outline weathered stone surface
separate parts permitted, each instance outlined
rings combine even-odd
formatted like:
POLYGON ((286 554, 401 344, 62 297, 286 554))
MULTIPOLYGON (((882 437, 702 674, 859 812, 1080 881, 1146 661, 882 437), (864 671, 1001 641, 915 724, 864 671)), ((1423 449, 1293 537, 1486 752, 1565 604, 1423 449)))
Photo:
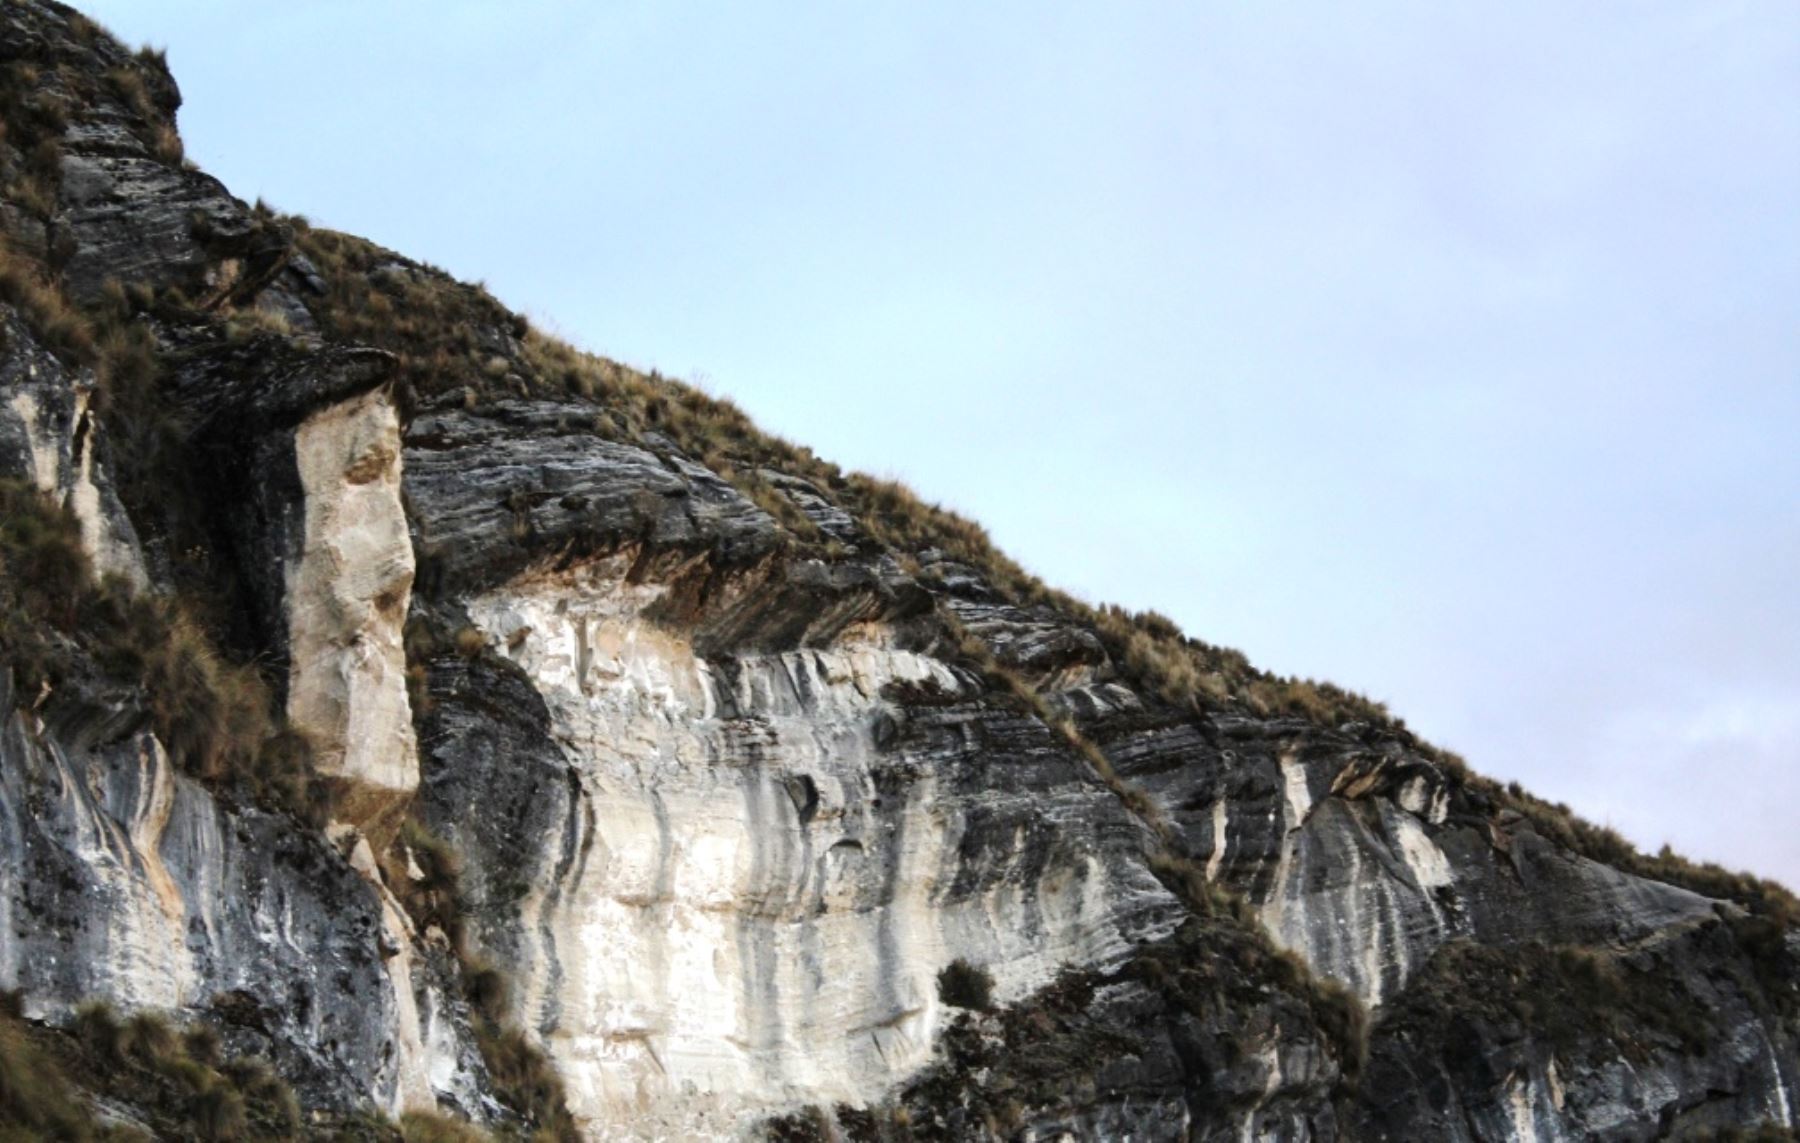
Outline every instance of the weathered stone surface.
POLYGON ((222 803, 196 783, 176 774, 160 744, 144 730, 131 692, 55 693, 35 712, 21 708, 5 673, 0 672, 0 708, 9 712, 0 729, 0 987, 20 990, 28 1017, 64 1019, 83 1001, 100 997, 121 1007, 159 1009, 221 1025, 236 1050, 266 1055, 318 1106, 399 1108, 410 1088, 415 1102, 431 1091, 405 1068, 436 1071, 447 1091, 469 1086, 455 1071, 457 1032, 430 972, 405 981, 415 994, 398 995, 381 951, 382 914, 379 896, 324 839, 283 818, 222 803), (397 1013, 404 1008, 419 1013, 415 1043, 402 1040, 397 1013))
POLYGON ((1756 1123, 1792 1124, 1796 1050, 1792 1029, 1770 1023, 1756 985, 1717 966, 1742 964, 1739 942, 1728 919, 1710 918, 1655 935, 1619 956, 1535 945, 1506 951, 1466 943, 1444 946, 1387 1007, 1374 1031, 1369 1072, 1354 1118, 1358 1136, 1371 1139, 1644 1140, 1726 1130, 1756 1123))
POLYGON ((729 485, 693 462, 602 439, 592 432, 593 407, 540 402, 508 401, 485 407, 479 414, 452 409, 417 416, 406 433, 405 485, 416 529, 416 539, 433 591, 470 590, 502 582, 535 561, 606 548, 635 539, 652 548, 709 552, 725 563, 748 562, 770 551, 777 541, 774 521, 729 485))
POLYGON ((1374 1004, 1395 992, 1440 943, 1465 938, 1495 944, 1530 940, 1576 943, 1630 941, 1711 912, 1712 902, 1688 891, 1630 876, 1561 850, 1538 837, 1528 823, 1496 821, 1434 765, 1392 742, 1373 744, 1297 720, 1185 719, 1159 713, 1122 688, 1086 688, 1072 701, 1121 772, 1151 794, 1175 824, 1181 849, 1220 883, 1232 886, 1261 906, 1265 923, 1276 938, 1374 1004))
POLYGON ((71 507, 97 565, 154 591, 188 590, 243 661, 258 663, 339 796, 328 827, 245 805, 233 786, 178 775, 147 725, 155 695, 84 650, 81 630, 51 633, 72 674, 21 695, 0 666, 0 980, 35 1018, 62 1019, 88 996, 213 1022, 235 1051, 269 1056, 313 1108, 428 1107, 522 1128, 476 1042, 496 1034, 463 991, 495 964, 513 980, 502 1006, 555 1065, 581 1127, 593 1138, 1645 1139, 1763 1122, 1796 1125, 1800 936, 1767 917, 1582 856, 1391 722, 1292 717, 1210 690, 1177 704, 1076 607, 995 586, 967 551, 885 549, 895 521, 859 518, 852 483, 816 467, 788 474, 753 454, 732 481, 693 458, 718 450, 575 374, 560 400, 532 372, 525 325, 436 272, 377 250, 355 270, 417 330, 453 315, 434 343, 386 352, 341 340, 345 266, 295 255, 288 229, 176 160, 167 134, 180 96, 165 71, 40 0, 0 10, 0 63, 26 62, 41 76, 0 145, 0 186, 47 177, 50 197, 11 194, 0 213, 11 246, 79 302, 107 295, 106 280, 182 291, 130 306, 158 347, 157 403, 181 446, 151 466, 171 487, 118 489, 94 371, 59 361, 12 305, 0 304, 0 476, 31 481, 71 507), (994 1012, 966 1011, 938 977, 958 961, 991 977, 994 1012), (495 386, 449 396, 420 372, 470 363, 495 386), (1362 1072, 1352 1009, 1308 975, 1342 982, 1372 1020, 1362 1072), (26 155, 26 128, 56 145, 26 155))
POLYGON ((189 330, 174 330, 165 387, 199 442, 233 451, 263 432, 291 428, 318 410, 370 391, 390 379, 394 364, 391 354, 364 347, 324 346, 267 334, 239 342, 189 330))
POLYGON ((414 564, 400 492, 400 444, 397 416, 385 393, 374 392, 319 411, 299 426, 293 440, 304 503, 304 537, 297 562, 289 566, 287 602, 290 668, 286 707, 291 725, 309 738, 317 771, 344 784, 336 810, 343 819, 368 830, 400 811, 418 786, 418 759, 406 684, 402 629, 408 608, 414 564))
POLYGON ((27 480, 65 505, 80 523, 83 544, 100 575, 117 575, 140 587, 146 579, 133 525, 121 504, 105 459, 108 444, 96 428, 92 408, 94 381, 91 371, 71 369, 42 347, 12 306, 0 304, 0 335, 9 349, 0 361, 0 477, 27 480))
POLYGON ((521 1013, 554 1053, 578 1114, 602 1136, 730 1133, 756 1113, 817 1099, 864 1102, 927 1062, 942 1014, 934 978, 954 958, 985 966, 1003 1000, 1026 996, 1067 966, 1112 965, 1174 925, 1182 910, 1142 864, 1146 833, 1042 723, 984 699, 977 680, 897 643, 891 627, 850 628, 826 648, 703 659, 683 634, 647 620, 665 587, 627 582, 628 561, 617 558, 524 578, 468 601, 469 613, 491 648, 537 693, 507 703, 541 711, 497 739, 478 712, 494 698, 490 685, 434 691, 426 736, 431 821, 473 853, 504 852, 508 881, 487 880, 483 922, 519 977, 521 1013), (532 789, 498 820, 473 810, 500 770, 532 789), (908 706, 893 694, 934 694, 929 706, 908 706))
POLYGON ((57 201, 47 241, 59 247, 66 288, 75 299, 95 300, 109 279, 157 288, 177 287, 196 295, 219 294, 272 273, 286 257, 288 236, 265 227, 215 179, 182 163, 179 149, 158 150, 175 142, 174 117, 181 95, 162 64, 140 58, 104 35, 85 36, 68 8, 35 0, 23 0, 0 11, 0 60, 22 60, 35 67, 36 99, 53 102, 68 120, 60 132, 57 201), (127 93, 132 87, 143 94, 140 100, 127 93))
POLYGON ((809 481, 770 469, 761 469, 759 476, 793 503, 827 539, 847 544, 857 544, 866 538, 861 527, 852 515, 830 501, 823 490, 809 481))
MULTIPOLYGON (((1073 971, 1025 1001, 994 1015, 964 1014, 947 1030, 942 1061, 905 1086, 896 1101, 913 1137, 939 1140, 1060 1139, 1123 1139, 1154 1141, 1335 1138, 1340 1128, 1333 1093, 1344 1079, 1303 998, 1270 985, 1252 938, 1224 921, 1191 921, 1171 937, 1143 945, 1129 962, 1111 971, 1073 971)), ((856 1137, 857 1114, 838 1108, 839 1122, 856 1137)))

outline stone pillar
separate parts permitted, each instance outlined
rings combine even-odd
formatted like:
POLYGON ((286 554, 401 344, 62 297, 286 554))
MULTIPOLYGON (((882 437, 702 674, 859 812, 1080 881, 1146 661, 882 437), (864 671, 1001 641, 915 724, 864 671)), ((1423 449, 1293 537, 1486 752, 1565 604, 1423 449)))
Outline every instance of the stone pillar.
POLYGON ((336 817, 379 836, 418 788, 419 766, 406 685, 403 634, 414 571, 413 554, 400 494, 401 463, 397 414, 385 393, 377 390, 326 408, 306 418, 295 432, 295 457, 303 493, 303 542, 286 572, 289 667, 287 711, 291 724, 311 740, 317 772, 341 782, 336 817))

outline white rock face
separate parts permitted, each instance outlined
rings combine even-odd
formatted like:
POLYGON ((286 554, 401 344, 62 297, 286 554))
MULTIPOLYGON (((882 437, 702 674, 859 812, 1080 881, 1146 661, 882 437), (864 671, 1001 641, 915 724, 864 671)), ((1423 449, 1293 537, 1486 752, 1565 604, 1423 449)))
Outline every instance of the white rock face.
POLYGON ((1260 911, 1264 925, 1277 944, 1301 954, 1315 970, 1342 982, 1372 1007, 1391 995, 1439 943, 1466 932, 1466 924, 1440 907, 1434 893, 1455 884, 1451 866, 1418 817, 1432 812, 1432 798, 1422 793, 1396 802, 1378 798, 1369 808, 1381 828, 1373 831, 1359 824, 1351 804, 1330 798, 1315 806, 1306 768, 1289 755, 1278 762, 1283 781, 1283 838, 1270 894, 1260 911))
POLYGON ((1631 877, 1587 859, 1558 854, 1528 830, 1516 843, 1517 855, 1497 858, 1486 844, 1471 861, 1467 834, 1457 860, 1445 848, 1457 835, 1444 827, 1448 798, 1441 787, 1423 778, 1408 779, 1390 797, 1366 792, 1380 771, 1352 763, 1333 777, 1322 767, 1310 771, 1285 754, 1278 761, 1284 797, 1275 812, 1281 831, 1272 874, 1259 911, 1265 928, 1278 944, 1303 956, 1315 971, 1341 982, 1372 1008, 1395 996, 1444 942, 1461 939, 1501 942, 1551 936, 1570 941, 1617 940, 1627 931, 1639 938, 1711 915, 1711 903, 1695 893, 1631 877), (1527 883, 1559 886, 1533 900, 1516 892, 1527 883), (1516 859, 1531 864, 1526 874, 1491 863, 1516 859), (1322 786, 1333 792, 1315 798, 1322 786))
POLYGON ((134 538, 120 533, 122 514, 106 512, 94 452, 89 389, 77 387, 68 390, 61 408, 43 408, 32 391, 17 390, 5 407, 17 421, 29 448, 32 480, 38 488, 57 497, 76 516, 83 545, 99 576, 117 575, 140 589, 147 581, 134 538))
POLYGON ((396 413, 385 395, 377 391, 326 409, 305 420, 296 433, 296 455, 304 496, 304 547, 301 559, 287 570, 290 667, 288 720, 311 738, 319 771, 345 780, 349 791, 339 813, 364 828, 386 815, 418 787, 419 768, 406 685, 402 632, 415 567, 400 495, 400 447, 396 413))
MULTIPOLYGON (((997 1000, 1017 997, 1050 982, 1062 967, 1123 959, 1127 924, 1172 930, 1180 909, 1148 874, 1123 862, 1103 863, 1090 840, 1035 851, 1051 857, 1023 870, 1026 838, 984 838, 985 857, 960 854, 970 809, 934 769, 877 746, 887 684, 914 684, 954 696, 966 683, 940 661, 893 646, 886 629, 867 625, 830 647, 707 663, 682 637, 643 618, 663 588, 624 583, 625 562, 606 562, 565 574, 523 580, 472 602, 469 613, 497 650, 524 668, 547 702, 554 731, 581 781, 579 860, 524 898, 520 1001, 525 1025, 542 1029, 582 1124, 596 1138, 722 1138, 736 1134, 754 1115, 807 1103, 864 1103, 925 1064, 945 1013, 937 996, 936 973, 959 956, 992 972, 997 1000), (959 875, 988 887, 958 888, 959 875)), ((1090 799, 1112 797, 1092 783, 1074 781, 1049 791, 982 791, 989 804, 1027 797, 1034 831, 1092 812, 1090 799)))

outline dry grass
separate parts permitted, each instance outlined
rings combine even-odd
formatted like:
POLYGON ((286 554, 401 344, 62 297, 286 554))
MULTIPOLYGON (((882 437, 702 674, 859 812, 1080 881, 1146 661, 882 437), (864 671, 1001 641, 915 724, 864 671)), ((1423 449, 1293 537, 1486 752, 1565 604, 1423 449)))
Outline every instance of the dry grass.
POLYGON ((400 1128, 404 1143, 482 1143, 491 1138, 488 1134, 468 1123, 433 1113, 410 1111, 401 1116, 400 1128))
POLYGON ((1419 1046, 1430 1052, 1433 1041, 1471 1021, 1489 1023, 1500 1036, 1526 1035, 1549 1045, 1563 1060, 1625 1060, 1639 1067, 1672 1047, 1684 1053, 1705 1052, 1721 1031, 1716 1013, 1667 965, 1592 948, 1525 942, 1499 948, 1455 940, 1438 948, 1382 1010, 1381 1039, 1404 1038, 1410 1056, 1419 1046))
POLYGON ((98 1129, 84 1103, 74 1094, 74 1087, 53 1054, 40 1045, 18 1018, 16 995, 0 994, 0 1064, 0 1138, 24 1140, 38 1138, 81 1142, 95 1138, 98 1129))
POLYGON ((71 35, 84 45, 90 45, 105 33, 103 28, 93 20, 79 12, 71 10, 67 14, 67 26, 71 35))
POLYGON ((415 819, 404 819, 397 839, 384 850, 381 861, 384 880, 421 932, 434 926, 443 932, 453 948, 461 950, 463 946, 463 907, 460 885, 461 861, 454 849, 415 819))
POLYGON ((185 151, 183 142, 179 134, 173 126, 168 124, 157 124, 150 132, 147 140, 152 154, 165 165, 176 167, 182 166, 185 159, 185 151))
MULTIPOLYGON (((158 737, 183 771, 210 782, 240 786, 260 800, 304 811, 314 802, 295 742, 282 740, 269 688, 256 669, 226 660, 190 607, 177 600, 134 595, 121 583, 98 584, 81 547, 78 527, 67 512, 27 486, 15 483, 0 488, 0 562, 10 574, 0 592, 0 644, 30 686, 69 666, 67 654, 55 655, 39 625, 61 632, 91 649, 107 668, 144 686, 158 737)), ((157 390, 158 353, 153 333, 137 316, 153 300, 147 292, 109 283, 91 312, 72 307, 36 264, 0 246, 0 297, 14 305, 41 340, 68 363, 96 369, 97 401, 123 486, 156 486, 165 499, 181 485, 168 471, 181 463, 182 439, 157 390)))
POLYGON ((90 365, 97 360, 98 341, 91 321, 67 301, 38 265, 14 251, 8 242, 0 241, 0 299, 12 305, 44 345, 65 361, 75 365, 90 365))
MULTIPOLYGON (((53 1106, 57 1099, 80 1105, 74 1093, 85 1090, 140 1108, 162 1137, 218 1141, 296 1137, 301 1128, 300 1107, 293 1093, 262 1060, 242 1058, 219 1062, 217 1034, 202 1024, 180 1031, 161 1014, 144 1011, 121 1019, 107 1004, 84 1004, 68 1027, 66 1051, 42 1075, 39 1096, 53 1106)), ((119 1137, 91 1122, 83 1105, 80 1121, 64 1123, 57 1139, 105 1139, 119 1137)), ((0 1030, 21 1037, 34 1034, 15 1021, 0 1030)), ((45 1029, 34 1033, 39 1044, 61 1042, 45 1029)))
POLYGON ((42 219, 49 219, 58 207, 54 180, 46 179, 41 173, 28 170, 19 176, 4 189, 4 197, 42 219))
MULTIPOLYGON (((380 858, 383 879, 421 932, 434 927, 444 934, 458 960, 464 995, 469 1002, 471 1027, 497 1096, 531 1128, 535 1138, 557 1141, 580 1140, 567 1106, 561 1082, 549 1060, 511 1021, 508 982, 504 973, 475 954, 468 946, 464 917, 464 897, 460 882, 462 863, 454 848, 410 816, 380 858)), ((417 1130, 436 1129, 432 1124, 421 1124, 417 1130)), ((440 1138, 426 1133, 421 1139, 440 1138)))
POLYGON ((180 769, 209 783, 239 789, 260 802, 308 815, 317 813, 303 744, 284 731, 274 713, 269 688, 255 668, 226 661, 207 634, 176 600, 135 594, 121 581, 96 582, 72 514, 37 489, 17 481, 0 482, 0 660, 13 671, 16 682, 28 692, 82 670, 73 647, 80 645, 112 676, 134 681, 145 689, 154 731, 180 769))
POLYGON ((142 120, 151 120, 156 113, 145 81, 141 72, 134 68, 126 66, 115 66, 107 71, 104 78, 108 86, 133 115, 142 120))
MULTIPOLYGON (((928 573, 934 561, 948 559, 971 566, 1004 596, 1021 605, 1046 605, 1099 635, 1116 670, 1137 689, 1177 710, 1291 718, 1363 736, 1383 735, 1436 764, 1456 781, 1478 782, 1458 756, 1417 739, 1383 704, 1327 682, 1273 675, 1256 669, 1241 652, 1190 638, 1164 615, 1087 604, 1043 584, 998 550, 981 525, 922 499, 900 483, 842 471, 804 448, 758 430, 738 406, 688 385, 580 351, 535 329, 483 291, 348 236, 312 229, 301 234, 301 247, 327 277, 331 295, 314 315, 330 336, 382 345, 401 354, 414 397, 460 396, 471 409, 501 396, 526 394, 593 403, 593 432, 641 444, 653 433, 731 481, 786 528, 797 548, 810 557, 845 558, 851 550, 827 543, 784 494, 760 475, 765 468, 802 478, 857 520, 873 542, 895 553, 904 565, 928 573), (369 302, 379 294, 392 313, 377 319, 369 302)), ((1520 806, 1561 842, 1599 860, 1744 902, 1753 909, 1787 909, 1792 897, 1775 887, 1668 856, 1645 859, 1615 836, 1564 811, 1522 801, 1520 806)), ((1140 814, 1153 819, 1154 807, 1114 781, 1100 754, 1064 730, 1071 742, 1140 814)), ((1024 698, 1031 688, 1015 678, 1005 684, 1024 698)))
POLYGON ((283 338, 291 338, 294 333, 291 323, 281 314, 253 307, 246 307, 234 311, 226 321, 226 333, 228 340, 241 343, 262 336, 274 335, 283 338))

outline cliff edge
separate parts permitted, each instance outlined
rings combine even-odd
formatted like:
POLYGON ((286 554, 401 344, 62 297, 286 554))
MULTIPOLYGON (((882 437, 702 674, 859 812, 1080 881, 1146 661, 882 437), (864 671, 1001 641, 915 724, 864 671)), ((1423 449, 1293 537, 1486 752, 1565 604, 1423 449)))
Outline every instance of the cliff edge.
POLYGON ((72 9, 42 0, 8 0, 0 30, 0 1135, 49 1138, 1064 1139, 1630 1140, 1794 1129, 1800 1064, 1800 909, 1781 886, 1630 845, 1421 741, 1380 705, 1328 684, 1272 676, 1152 615, 1089 606, 1046 587, 995 550, 977 525, 759 431, 731 403, 559 344, 481 290, 374 244, 242 201, 181 156, 180 91, 157 53, 129 51, 72 9))

